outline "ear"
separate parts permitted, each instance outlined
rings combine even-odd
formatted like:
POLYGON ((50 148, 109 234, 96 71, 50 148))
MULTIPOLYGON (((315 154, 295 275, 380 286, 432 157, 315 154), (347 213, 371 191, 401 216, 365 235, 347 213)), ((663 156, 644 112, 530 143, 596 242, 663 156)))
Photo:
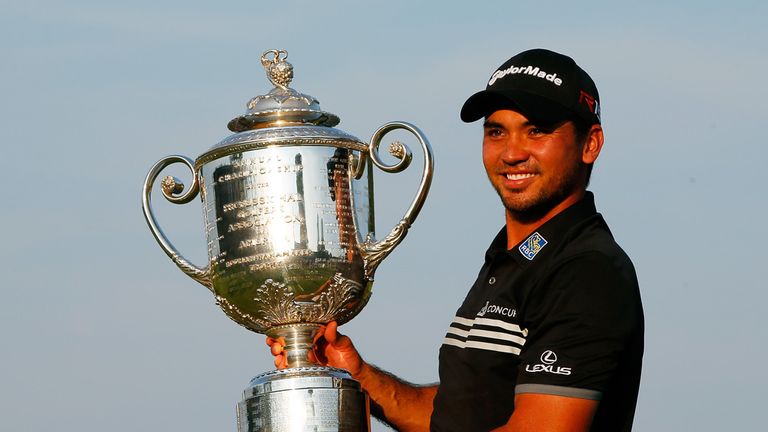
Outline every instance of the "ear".
POLYGON ((593 164, 598 158, 604 142, 604 137, 602 127, 598 124, 593 124, 587 135, 587 138, 583 146, 582 153, 582 162, 586 164, 593 164))

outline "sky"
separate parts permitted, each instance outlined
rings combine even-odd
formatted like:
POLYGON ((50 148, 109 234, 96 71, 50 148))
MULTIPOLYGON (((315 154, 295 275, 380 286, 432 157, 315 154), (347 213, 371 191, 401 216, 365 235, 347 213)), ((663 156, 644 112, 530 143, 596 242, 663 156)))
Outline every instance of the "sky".
MULTIPOLYGON (((265 49, 286 49, 295 68, 294 88, 319 98, 322 108, 342 118, 338 128, 365 141, 386 121, 401 120, 416 124, 428 137, 435 153, 435 174, 428 200, 405 240, 379 267, 370 304, 340 331, 351 336, 365 359, 414 383, 437 382, 437 352, 447 327, 479 269, 486 247, 503 223, 503 210, 484 174, 480 158, 481 125, 462 123, 457 114, 466 97, 481 89, 497 66, 521 50, 543 46, 572 56, 595 79, 600 93, 606 142, 590 183, 599 209, 637 268, 646 315, 646 349, 635 431, 762 430, 768 355, 764 308, 768 300, 764 244, 768 241, 764 117, 768 114, 766 2, 755 1, 607 2, 470 2, 344 1, 308 2, 97 1, 5 0, 0 2, 0 178, 3 185, 0 302, 0 431, 33 431, 236 430, 234 408, 251 377, 274 368, 263 337, 235 325, 218 308, 209 292, 177 270, 155 243, 141 215, 140 196, 144 176, 157 160, 174 153, 194 158, 228 136, 227 121, 244 113, 247 100, 270 89, 258 59, 265 49)), ((178 207, 154 195, 161 226, 187 258, 204 266, 206 255, 200 200, 178 207)), ((377 231, 384 234, 402 216, 417 188, 419 156, 410 169, 400 174, 375 173, 377 231)), ((388 430, 374 421, 374 431, 388 430)), ((189 179, 187 172, 168 173, 189 179)))

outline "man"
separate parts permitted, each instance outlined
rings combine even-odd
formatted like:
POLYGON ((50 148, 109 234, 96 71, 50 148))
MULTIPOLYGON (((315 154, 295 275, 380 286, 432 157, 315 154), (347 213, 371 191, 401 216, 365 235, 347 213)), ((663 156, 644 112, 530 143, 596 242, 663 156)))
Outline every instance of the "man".
MULTIPOLYGON (((465 123, 484 118, 483 161, 489 180, 503 202, 506 223, 488 249, 483 267, 449 328, 439 355, 440 384, 422 387, 409 384, 364 362, 348 338, 337 333, 335 323, 330 323, 316 346, 316 356, 325 364, 347 369, 370 395, 374 414, 402 431, 627 431, 631 429, 639 384, 643 344, 643 316, 636 276, 631 262, 614 240, 602 217, 595 210, 593 194, 586 191, 592 167, 603 145, 598 92, 592 80, 570 57, 537 48, 512 57, 492 74, 486 89, 468 98, 460 114, 465 123)), ((269 340, 278 367, 284 364, 280 344, 269 340)))

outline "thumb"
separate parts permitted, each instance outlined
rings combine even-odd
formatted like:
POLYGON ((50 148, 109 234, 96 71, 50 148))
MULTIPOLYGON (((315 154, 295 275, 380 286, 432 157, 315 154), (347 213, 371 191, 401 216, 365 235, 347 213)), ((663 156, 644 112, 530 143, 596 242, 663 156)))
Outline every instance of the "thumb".
POLYGON ((326 340, 329 344, 334 345, 336 342, 339 336, 337 329, 338 325, 336 321, 332 321, 327 324, 325 329, 324 336, 326 340))

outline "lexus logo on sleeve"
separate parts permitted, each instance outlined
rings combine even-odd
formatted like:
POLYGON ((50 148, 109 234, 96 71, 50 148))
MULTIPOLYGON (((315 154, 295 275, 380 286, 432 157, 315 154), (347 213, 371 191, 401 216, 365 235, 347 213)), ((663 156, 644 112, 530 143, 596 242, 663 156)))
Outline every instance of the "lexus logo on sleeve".
POLYGON ((545 350, 540 357, 541 364, 527 364, 524 371, 531 373, 548 373, 562 375, 571 375, 571 368, 569 367, 553 366, 558 360, 556 353, 551 350, 545 350))

